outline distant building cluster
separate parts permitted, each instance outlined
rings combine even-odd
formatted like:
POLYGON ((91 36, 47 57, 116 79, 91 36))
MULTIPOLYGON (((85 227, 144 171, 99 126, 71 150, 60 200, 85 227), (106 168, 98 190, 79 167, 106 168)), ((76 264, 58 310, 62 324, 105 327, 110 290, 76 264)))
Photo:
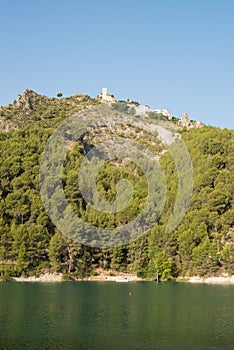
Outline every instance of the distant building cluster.
POLYGON ((172 116, 173 118, 171 111, 167 109, 155 109, 152 111, 158 114, 162 114, 164 116, 168 117, 168 120, 172 120, 172 116))
MULTIPOLYGON (((142 115, 146 115, 150 112, 154 112, 157 114, 162 115, 166 117, 171 121, 173 118, 173 116, 170 110, 166 109, 157 109, 151 110, 149 106, 145 106, 139 104, 139 105, 135 106, 135 107, 137 114, 142 115)), ((203 122, 197 121, 195 122, 191 121, 187 113, 184 113, 184 115, 178 122, 179 125, 183 127, 188 129, 193 128, 200 128, 204 126, 203 122)), ((116 98, 112 95, 108 93, 107 88, 102 88, 102 92, 98 95, 98 99, 99 99, 103 102, 111 103, 115 103, 116 102, 116 98)), ((127 99, 126 103, 132 103, 132 100, 128 99, 127 99)))

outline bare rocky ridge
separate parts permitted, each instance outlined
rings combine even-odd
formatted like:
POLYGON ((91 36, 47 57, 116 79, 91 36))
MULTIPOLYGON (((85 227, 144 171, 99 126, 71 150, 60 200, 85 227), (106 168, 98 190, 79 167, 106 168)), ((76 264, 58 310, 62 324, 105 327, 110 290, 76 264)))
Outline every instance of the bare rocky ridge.
POLYGON ((15 107, 25 109, 25 110, 28 109, 29 111, 33 110, 33 108, 37 103, 41 103, 44 99, 44 101, 48 101, 49 99, 48 97, 40 95, 35 92, 34 91, 27 88, 20 94, 15 102, 15 107))

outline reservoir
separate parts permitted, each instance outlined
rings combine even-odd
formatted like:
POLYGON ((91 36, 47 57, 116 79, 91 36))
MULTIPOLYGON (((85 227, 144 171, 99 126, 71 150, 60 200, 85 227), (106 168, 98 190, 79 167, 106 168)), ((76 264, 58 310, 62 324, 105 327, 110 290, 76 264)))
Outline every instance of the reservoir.
POLYGON ((108 282, 81 282, 37 283, 9 282, 0 284, 0 350, 19 350, 24 349, 39 350, 123 350, 127 349, 138 350, 189 350, 234 350, 234 286, 209 285, 182 283, 130 282, 126 283, 108 282))

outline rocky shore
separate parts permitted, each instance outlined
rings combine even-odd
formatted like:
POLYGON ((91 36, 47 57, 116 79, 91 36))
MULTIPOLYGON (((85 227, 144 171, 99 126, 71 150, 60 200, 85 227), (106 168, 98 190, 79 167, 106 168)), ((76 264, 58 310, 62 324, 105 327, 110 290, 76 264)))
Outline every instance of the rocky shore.
POLYGON ((45 273, 45 274, 38 276, 40 277, 33 276, 23 277, 25 276, 11 278, 15 281, 18 282, 48 282, 46 283, 53 282, 61 282, 62 280, 62 274, 49 273, 45 273))
MULTIPOLYGON (((121 273, 114 271, 107 271, 98 269, 96 275, 94 275, 82 278, 75 278, 74 281, 82 281, 115 282, 130 282, 143 281, 147 281, 147 279, 143 279, 138 277, 134 274, 128 273, 121 273)), ((196 284, 200 283, 207 284, 223 284, 225 285, 230 284, 234 284, 234 275, 230 276, 226 275, 215 277, 202 277, 198 276, 186 277, 178 277, 175 282, 183 282, 196 284)), ((43 282, 48 283, 61 282, 65 280, 62 273, 45 273, 37 277, 35 276, 30 276, 26 277, 24 276, 18 277, 14 277, 13 280, 17 282, 43 282)))
POLYGON ((179 282, 184 281, 182 282, 187 282, 197 284, 195 283, 212 284, 234 284, 234 275, 231 276, 225 275, 221 276, 215 277, 205 277, 195 276, 184 278, 178 278, 177 281, 179 282))
MULTIPOLYGON (((121 273, 114 271, 107 271, 100 269, 98 269, 95 275, 90 276, 82 278, 74 278, 74 281, 96 281, 103 282, 107 281, 112 282, 127 282, 142 281, 142 278, 137 277, 135 274, 127 273, 121 273)), ((45 273, 37 277, 35 276, 30 276, 26 277, 24 276, 18 277, 14 277, 13 280, 17 282, 44 282, 48 283, 52 282, 61 282, 65 280, 63 274, 53 273, 45 273)))

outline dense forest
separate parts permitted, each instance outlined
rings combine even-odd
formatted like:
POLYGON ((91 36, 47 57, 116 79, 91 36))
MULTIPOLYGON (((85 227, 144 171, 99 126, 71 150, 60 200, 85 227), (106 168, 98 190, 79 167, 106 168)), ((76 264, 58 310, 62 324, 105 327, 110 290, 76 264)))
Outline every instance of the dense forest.
MULTIPOLYGON (((0 111, 3 124, 9 122, 7 131, 3 129, 0 136, 0 277, 6 279, 11 276, 37 275, 46 271, 61 272, 74 278, 95 274, 98 268, 136 273, 140 277, 165 280, 175 277, 196 275, 205 276, 223 273, 234 274, 234 131, 207 126, 197 129, 178 129, 190 153, 194 171, 194 188, 190 206, 181 224, 172 233, 166 233, 165 228, 175 202, 177 191, 177 173, 173 160, 168 152, 162 152, 162 144, 152 141, 152 135, 142 134, 130 129, 132 137, 148 147, 158 155, 161 151, 160 162, 165 171, 168 194, 164 210, 160 218, 147 234, 128 245, 107 249, 101 249, 82 245, 73 241, 64 235, 55 227, 46 213, 41 200, 39 188, 39 169, 41 155, 48 139, 57 124, 76 110, 98 102, 93 98, 79 96, 70 100, 62 99, 54 99, 52 104, 46 99, 40 103, 26 103, 22 99, 0 111), (20 107, 23 111, 23 118, 20 114, 20 107)), ((91 223, 103 227, 115 227, 137 215, 147 195, 146 179, 138 167, 130 162, 122 167, 118 164, 109 162, 100 170, 97 183, 97 188, 101 196, 110 202, 116 195, 115 181, 122 178, 130 180, 133 184, 135 196, 125 212, 113 214, 102 213, 98 215, 92 207, 85 203, 77 186, 77 169, 86 152, 87 144, 95 135, 88 135, 86 139, 74 142, 65 162, 63 174, 64 191, 70 204, 81 218, 91 223)), ((130 109, 129 117, 135 110, 130 109)), ((121 108, 126 108, 122 102, 121 108)), ((120 109, 120 104, 114 108, 120 109)))

